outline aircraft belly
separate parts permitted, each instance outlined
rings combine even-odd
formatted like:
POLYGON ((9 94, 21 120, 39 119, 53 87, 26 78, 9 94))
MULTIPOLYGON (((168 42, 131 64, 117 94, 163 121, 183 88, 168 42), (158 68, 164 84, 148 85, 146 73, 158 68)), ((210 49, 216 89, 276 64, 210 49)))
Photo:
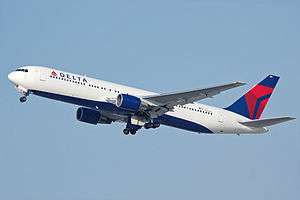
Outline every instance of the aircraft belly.
POLYGON ((210 129, 209 128, 207 122, 206 124, 204 120, 194 120, 196 119, 195 116, 191 115, 191 113, 185 112, 181 112, 175 111, 177 112, 169 112, 159 117, 158 118, 161 124, 190 131, 201 133, 212 133, 214 132, 210 129))

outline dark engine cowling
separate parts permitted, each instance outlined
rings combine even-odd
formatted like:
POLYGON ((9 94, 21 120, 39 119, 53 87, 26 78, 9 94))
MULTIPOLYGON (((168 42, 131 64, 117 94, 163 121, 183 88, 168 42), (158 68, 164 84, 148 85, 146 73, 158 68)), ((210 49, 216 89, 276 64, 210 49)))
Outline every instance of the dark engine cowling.
POLYGON ((138 112, 142 105, 142 102, 140 98, 131 95, 125 94, 119 94, 117 98, 117 99, 116 103, 117 107, 125 109, 134 112, 138 112))
POLYGON ((79 120, 79 121, 88 123, 92 124, 97 125, 97 123, 99 123, 101 115, 100 112, 99 112, 95 110, 81 107, 79 108, 78 108, 76 116, 77 120, 79 120))

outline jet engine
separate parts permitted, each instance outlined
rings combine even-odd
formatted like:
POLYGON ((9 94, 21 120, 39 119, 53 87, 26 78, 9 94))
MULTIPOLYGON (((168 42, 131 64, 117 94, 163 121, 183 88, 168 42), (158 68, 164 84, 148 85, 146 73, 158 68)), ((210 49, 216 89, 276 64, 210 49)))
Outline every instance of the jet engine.
POLYGON ((139 98, 131 95, 125 94, 119 94, 117 97, 116 106, 123 109, 128 110, 132 112, 137 112, 141 110, 146 107, 146 103, 145 103, 139 98))
POLYGON ((78 108, 76 116, 77 120, 83 122, 92 124, 97 125, 95 124, 99 123, 101 116, 100 112, 96 110, 91 109, 82 107, 78 108))
POLYGON ((114 121, 113 120, 109 118, 102 115, 101 114, 99 111, 87 108, 81 107, 79 108, 78 108, 76 116, 77 120, 81 121, 82 122, 93 124, 95 125, 99 123, 100 124, 110 124, 114 121))

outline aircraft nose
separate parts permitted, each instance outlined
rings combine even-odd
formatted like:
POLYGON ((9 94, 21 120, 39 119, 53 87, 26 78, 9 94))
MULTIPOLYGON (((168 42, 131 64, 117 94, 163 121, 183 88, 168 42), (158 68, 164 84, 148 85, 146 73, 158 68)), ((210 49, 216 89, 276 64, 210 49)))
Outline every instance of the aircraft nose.
POLYGON ((8 78, 11 82, 15 83, 16 81, 16 76, 15 72, 12 72, 8 74, 8 78))

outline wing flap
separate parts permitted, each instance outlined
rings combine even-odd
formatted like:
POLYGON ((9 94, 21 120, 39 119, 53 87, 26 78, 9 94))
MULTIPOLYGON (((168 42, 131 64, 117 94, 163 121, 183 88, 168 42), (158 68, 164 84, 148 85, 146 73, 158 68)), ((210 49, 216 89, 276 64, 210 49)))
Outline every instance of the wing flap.
POLYGON ((244 125, 246 126, 259 128, 264 127, 270 126, 285 122, 292 120, 296 119, 295 118, 289 117, 280 117, 278 118, 271 118, 267 119, 255 120, 244 122, 239 122, 239 123, 244 125))

